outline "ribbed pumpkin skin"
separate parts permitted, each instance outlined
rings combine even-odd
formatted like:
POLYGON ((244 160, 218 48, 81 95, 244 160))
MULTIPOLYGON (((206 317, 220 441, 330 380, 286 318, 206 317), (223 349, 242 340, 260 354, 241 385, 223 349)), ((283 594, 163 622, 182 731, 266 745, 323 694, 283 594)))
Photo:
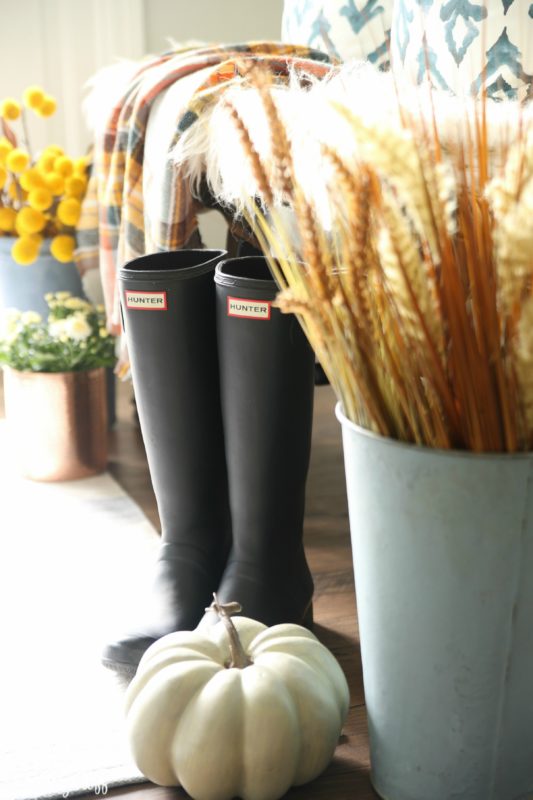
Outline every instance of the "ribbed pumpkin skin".
POLYGON ((196 800, 276 800, 284 795, 292 785, 304 784, 318 776, 331 761, 348 710, 349 692, 345 676, 332 654, 305 628, 290 623, 269 627, 245 617, 234 617, 233 621, 245 651, 253 663, 243 669, 225 667, 231 659, 227 633, 221 622, 208 631, 180 632, 163 637, 148 649, 126 694, 127 729, 133 756, 144 775, 155 783, 166 786, 180 785, 196 800))

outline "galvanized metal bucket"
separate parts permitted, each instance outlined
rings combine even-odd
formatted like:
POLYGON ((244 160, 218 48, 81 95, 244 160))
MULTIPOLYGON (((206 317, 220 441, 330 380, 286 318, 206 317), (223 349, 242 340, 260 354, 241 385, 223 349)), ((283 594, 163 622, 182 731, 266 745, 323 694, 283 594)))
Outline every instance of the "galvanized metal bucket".
POLYGON ((368 713, 373 786, 385 800, 514 800, 533 796, 533 455, 482 455, 422 448, 379 437, 349 422, 338 405, 336 411, 342 430, 366 701, 368 713))

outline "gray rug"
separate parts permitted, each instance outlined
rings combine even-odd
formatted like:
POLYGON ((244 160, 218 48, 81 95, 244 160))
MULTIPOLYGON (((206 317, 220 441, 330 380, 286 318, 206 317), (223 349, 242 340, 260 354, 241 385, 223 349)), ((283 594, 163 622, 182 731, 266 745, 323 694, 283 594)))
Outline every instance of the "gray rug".
POLYGON ((124 732, 122 710, 124 685, 98 662, 102 644, 130 613, 130 602, 155 551, 159 538, 140 510, 108 474, 76 482, 47 484, 28 482, 12 474, 3 423, 0 423, 0 610, 2 641, 0 660, 0 800, 30 800, 89 792, 102 794, 105 787, 143 781, 130 757, 124 732))

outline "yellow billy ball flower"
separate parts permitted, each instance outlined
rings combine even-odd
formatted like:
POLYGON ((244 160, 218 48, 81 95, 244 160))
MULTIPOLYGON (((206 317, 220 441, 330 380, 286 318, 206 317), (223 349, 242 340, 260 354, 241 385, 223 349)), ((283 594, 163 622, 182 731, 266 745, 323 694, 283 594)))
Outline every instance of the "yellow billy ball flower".
POLYGON ((53 195, 49 188, 35 188, 30 191, 28 197, 28 204, 34 209, 42 211, 49 209, 53 202, 53 195))
POLYGON ((73 172, 73 163, 71 159, 63 155, 59 155, 56 159, 54 163, 54 171, 61 175, 61 176, 65 178, 70 176, 73 172))
POLYGON ((7 233, 12 233, 15 229, 15 222, 17 213, 14 209, 6 207, 0 207, 0 230, 7 233))
POLYGON ((107 329, 102 327, 102 328, 99 329, 99 336, 104 339, 109 337, 109 333, 107 329))
POLYGON ((46 218, 42 212, 31 207, 25 206, 17 213, 15 225, 16 231, 22 236, 38 233, 43 229, 46 223, 46 218))
POLYGON ((82 156, 74 160, 73 165, 74 163, 74 172, 79 175, 84 175, 86 171, 89 164, 89 156, 82 156))
POLYGON ((40 108, 45 98, 45 94, 42 88, 38 86, 33 85, 26 88, 23 93, 23 101, 27 108, 36 110, 40 108))
POLYGON ((0 164, 5 165, 6 160, 7 156, 11 151, 13 147, 12 143, 5 137, 0 137, 0 164))
POLYGON ((22 172, 27 166, 29 162, 29 154, 20 148, 13 148, 8 154, 6 160, 6 165, 8 169, 15 173, 22 172))
POLYGON ((66 263, 72 260, 74 251, 75 243, 74 237, 67 235, 58 235, 53 238, 50 245, 50 251, 56 260, 66 263))
POLYGON ((44 152, 48 154, 52 154, 57 157, 57 156, 64 155, 64 150, 60 146, 55 144, 51 144, 46 147, 44 152))
POLYGON ((7 120, 12 121, 17 119, 20 115, 21 111, 21 107, 19 103, 12 98, 5 98, 0 104, 0 116, 7 120))
POLYGON ((58 204, 57 211, 57 216, 61 223, 65 225, 72 226, 76 225, 79 219, 81 211, 81 204, 76 198, 68 198, 63 200, 58 204))
POLYGON ((7 178, 7 173, 4 167, 0 166, 0 188, 1 190, 4 186, 7 178))
POLYGON ((76 197, 80 197, 84 193, 87 183, 86 178, 76 174, 72 175, 72 176, 65 179, 65 191, 67 195, 76 197))
POLYGON ((20 174, 19 183, 24 190, 28 191, 45 187, 45 182, 43 177, 35 167, 31 167, 20 174))
POLYGON ((53 171, 56 155, 52 153, 46 151, 41 154, 38 160, 38 166, 41 171, 45 173, 50 173, 53 171))
POLYGON ((45 95, 39 107, 35 109, 37 114, 43 117, 48 117, 54 114, 57 108, 57 104, 55 99, 49 95, 45 95))
POLYGON ((64 190, 64 180, 62 176, 55 172, 51 172, 44 175, 44 177, 46 186, 51 190, 54 195, 59 195, 63 194, 64 190))
POLYGON ((39 243, 35 241, 32 237, 26 236, 22 236, 12 245, 11 254, 15 262, 21 265, 29 265, 35 261, 39 252, 39 243))

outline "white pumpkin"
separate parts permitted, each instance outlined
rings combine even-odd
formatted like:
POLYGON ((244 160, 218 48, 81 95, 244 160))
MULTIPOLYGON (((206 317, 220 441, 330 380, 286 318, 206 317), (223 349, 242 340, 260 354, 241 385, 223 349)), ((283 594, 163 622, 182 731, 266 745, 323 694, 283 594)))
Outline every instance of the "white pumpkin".
POLYGON ((228 618, 236 609, 236 604, 214 605, 222 620, 205 632, 197 631, 172 633, 155 642, 145 653, 126 695, 127 726, 132 753, 140 770, 151 781, 164 786, 180 785, 196 800, 228 800, 237 797, 247 800, 277 800, 293 785, 303 784, 317 777, 331 761, 348 710, 349 692, 344 674, 332 654, 305 628, 290 623, 269 627, 245 617, 228 618))

